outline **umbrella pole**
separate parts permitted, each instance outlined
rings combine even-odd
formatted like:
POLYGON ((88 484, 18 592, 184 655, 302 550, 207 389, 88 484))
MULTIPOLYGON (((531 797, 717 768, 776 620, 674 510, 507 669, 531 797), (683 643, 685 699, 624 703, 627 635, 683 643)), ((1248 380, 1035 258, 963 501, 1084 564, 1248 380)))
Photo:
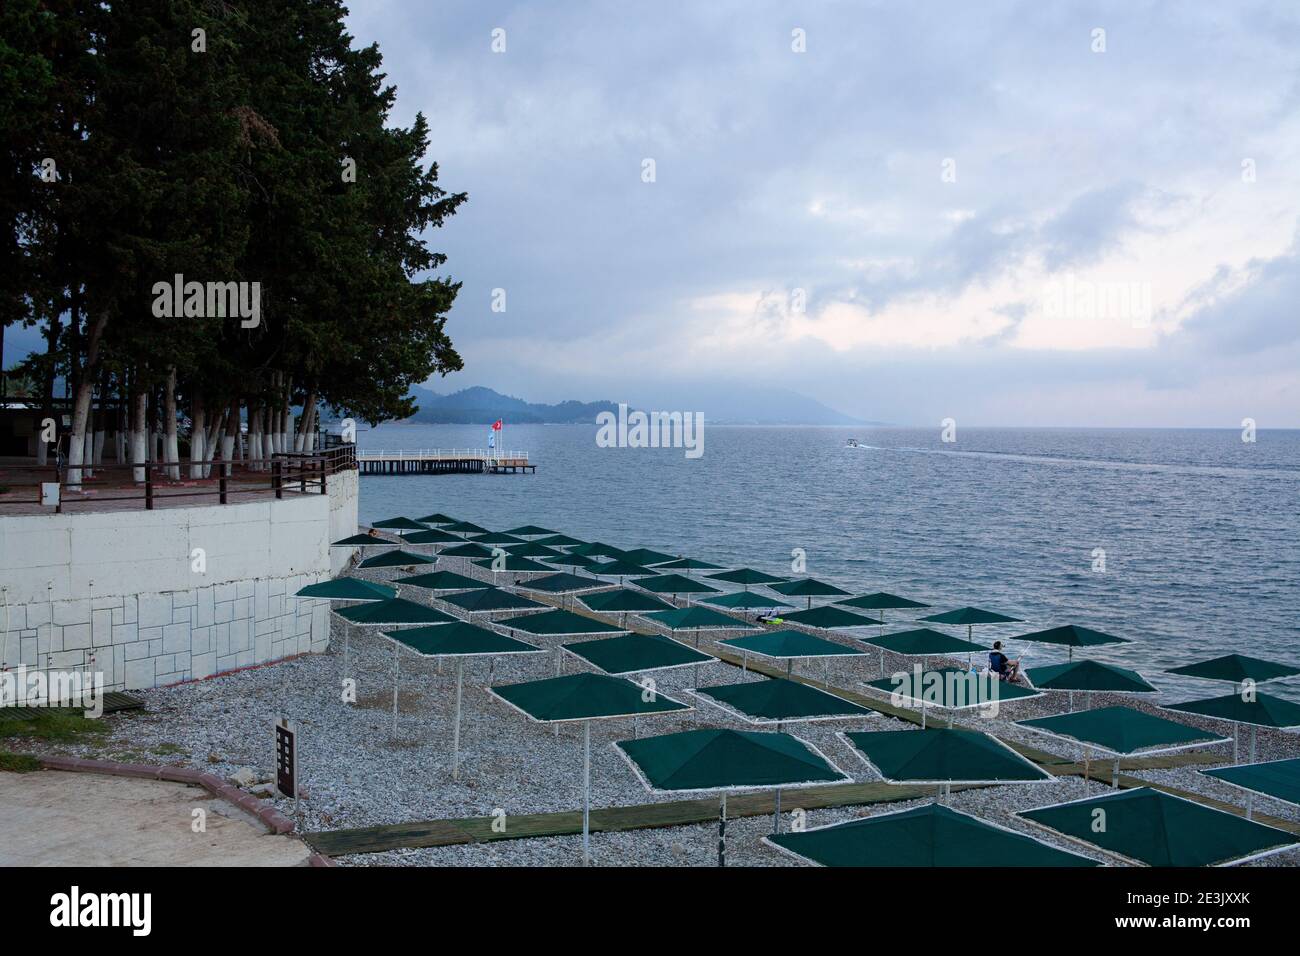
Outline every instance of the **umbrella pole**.
POLYGON ((921 729, 926 729, 926 715, 925 702, 924 697, 922 697, 921 706, 921 729))
POLYGON ((1253 821, 1253 793, 1249 792, 1247 793, 1246 814, 1246 819, 1249 821, 1253 821))
MULTIPOLYGON (((973 649, 968 647, 968 671, 973 665, 973 649)), ((968 625, 968 643, 973 643, 973 625, 968 625)))
POLYGON ((584 723, 584 753, 583 776, 584 795, 583 810, 583 865, 588 867, 590 860, 589 809, 590 801, 590 727, 591 721, 587 719, 584 723))
POLYGON ((726 863, 725 856, 725 838, 727 814, 726 806, 727 800, 727 796, 724 790, 721 797, 720 809, 719 828, 718 855, 718 863, 719 867, 725 867, 726 863))
POLYGON ((1234 723, 1233 736, 1233 765, 1239 765, 1239 741, 1240 723, 1234 723))
POLYGON ((1090 770, 1091 746, 1085 746, 1084 751, 1084 757, 1085 771, 1083 779, 1086 788, 1090 778, 1090 770))
POLYGON ((462 708, 463 665, 464 657, 457 657, 457 664, 456 704, 453 737, 453 751, 452 772, 453 780, 458 780, 458 764, 460 731, 462 708))
POLYGON ((781 788, 778 787, 775 792, 774 817, 773 825, 774 827, 774 833, 779 834, 781 830, 780 818, 781 814, 781 788))
POLYGON ((1256 749, 1257 727, 1258 726, 1252 725, 1251 731, 1250 752, 1250 763, 1254 765, 1256 758, 1256 749))
POLYGON ((1119 779, 1120 756, 1118 754, 1115 759, 1112 780, 1112 789, 1118 789, 1119 779))
POLYGON ((1074 712, 1073 690, 1069 691, 1068 692, 1069 708, 1069 712, 1072 713, 1074 712))
POLYGON ((343 675, 346 680, 349 669, 349 648, 350 626, 346 621, 344 626, 345 636, 345 643, 343 669, 343 675))
POLYGON ((398 731, 398 698, 400 678, 400 645, 394 641, 394 676, 393 699, 393 739, 396 740, 398 731))
MULTIPOLYGON (((561 647, 557 646, 556 651, 556 676, 560 676, 562 671, 562 651, 561 647)), ((553 725, 553 734, 555 739, 558 739, 560 726, 558 722, 553 725)))

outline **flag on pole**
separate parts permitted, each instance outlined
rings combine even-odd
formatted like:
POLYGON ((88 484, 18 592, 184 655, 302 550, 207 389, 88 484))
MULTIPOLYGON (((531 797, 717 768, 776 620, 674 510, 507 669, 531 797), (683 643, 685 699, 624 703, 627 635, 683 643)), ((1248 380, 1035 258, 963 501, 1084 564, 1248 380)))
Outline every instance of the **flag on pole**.
POLYGON ((503 423, 501 419, 497 419, 491 426, 493 431, 499 431, 503 428, 503 423))

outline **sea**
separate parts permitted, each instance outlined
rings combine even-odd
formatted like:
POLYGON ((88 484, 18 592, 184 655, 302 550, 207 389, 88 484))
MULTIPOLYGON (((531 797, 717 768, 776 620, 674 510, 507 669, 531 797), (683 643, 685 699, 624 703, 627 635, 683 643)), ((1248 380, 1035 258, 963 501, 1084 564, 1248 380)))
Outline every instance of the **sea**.
MULTIPOLYGON (((1065 661, 1065 649, 1014 641, 1016 634, 1066 624, 1083 625, 1133 641, 1075 653, 1141 671, 1168 702, 1227 693, 1231 686, 1162 673, 1168 668, 1232 652, 1300 664, 1300 430, 1259 430, 1250 442, 1236 429, 959 428, 948 442, 941 429, 705 426, 703 455, 689 458, 684 448, 602 448, 592 425, 506 425, 500 447, 527 452, 538 472, 512 475, 366 476, 361 483, 361 524, 389 517, 443 512, 498 531, 529 523, 628 549, 641 547, 789 576, 801 559, 805 573, 854 593, 888 591, 930 604, 934 610, 887 613, 890 625, 967 604, 1023 619, 1023 623, 975 627, 976 641, 1003 640, 1029 667, 1065 661)), ((488 427, 395 423, 357 432, 360 449, 486 448, 488 427)), ((1266 685, 1266 691, 1300 702, 1300 676, 1266 685)))

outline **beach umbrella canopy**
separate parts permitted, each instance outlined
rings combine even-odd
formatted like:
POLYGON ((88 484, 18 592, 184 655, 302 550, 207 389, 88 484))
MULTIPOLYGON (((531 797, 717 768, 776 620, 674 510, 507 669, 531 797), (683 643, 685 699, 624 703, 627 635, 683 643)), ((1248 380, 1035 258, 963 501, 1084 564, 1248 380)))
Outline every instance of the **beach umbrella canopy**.
POLYGON ((565 651, 588 662, 607 674, 616 676, 634 673, 696 665, 717 659, 664 636, 632 633, 608 638, 578 642, 562 645, 565 651))
POLYGON ((705 729, 699 729, 648 738, 620 741, 616 744, 646 788, 653 792, 721 792, 719 827, 719 865, 725 865, 726 798, 729 791, 775 788, 779 796, 780 788, 832 783, 846 783, 852 780, 813 747, 800 739, 784 733, 705 729))
POLYGON ((521 527, 509 529, 507 533, 513 535, 527 537, 550 535, 558 535, 555 531, 530 524, 521 527))
POLYGON ((765 837, 764 841, 799 858, 827 867, 1097 867, 1096 861, 1055 848, 1033 838, 934 803, 923 806, 796 832, 765 837))
POLYGON ((404 542, 410 544, 441 544, 464 543, 464 538, 439 529, 431 529, 410 533, 404 536, 404 542))
POLYGON ((711 563, 706 561, 689 558, 678 558, 678 559, 662 563, 656 565, 656 569, 660 571, 669 570, 680 570, 684 571, 695 570, 721 570, 724 566, 711 563))
POLYGON ((395 579, 395 584, 410 585, 434 591, 456 591, 491 588, 493 586, 485 582, 449 571, 442 570, 395 579))
POLYGON ((775 659, 853 656, 862 655, 864 651, 798 631, 788 630, 779 630, 725 640, 719 643, 758 656, 775 659))
POLYGON ((786 578, 770 575, 751 568, 740 568, 715 574, 707 575, 710 579, 728 582, 745 586, 773 584, 786 581, 786 578))
POLYGON ((608 634, 625 633, 626 629, 612 625, 562 609, 554 609, 543 613, 518 616, 495 622, 502 627, 521 630, 531 634, 553 636, 571 636, 593 634, 608 634))
POLYGON ((425 525, 407 517, 396 517, 375 522, 370 526, 376 529, 395 531, 400 534, 409 531, 416 531, 427 530, 425 525))
POLYGON ((495 573, 554 573, 554 569, 548 565, 540 563, 529 558, 510 555, 499 556, 495 555, 489 558, 476 559, 471 563, 495 573))
POLYGON ((937 623, 966 626, 985 624, 1008 623, 1019 622, 1020 619, 973 607, 962 607, 954 610, 924 617, 918 620, 928 623, 937 623))
POLYGON ((933 729, 846 733, 842 735, 887 782, 944 785, 953 783, 990 784, 1049 782, 1055 778, 995 738, 985 733, 971 730, 933 729))
POLYGON ((866 610, 917 609, 930 607, 930 605, 884 592, 876 592, 869 594, 847 598, 833 603, 840 605, 866 610))
POLYGON ((458 521, 451 524, 444 526, 443 530, 460 534, 480 534, 489 533, 487 529, 468 521, 458 521))
POLYGON ((295 592, 295 597, 313 598, 331 600, 370 601, 383 601, 397 597, 397 590, 390 586, 350 577, 342 577, 308 585, 295 592))
POLYGON ((649 693, 641 686, 625 679, 588 672, 523 683, 489 687, 488 692, 535 722, 550 723, 582 721, 584 729, 583 802, 583 865, 589 861, 590 748, 590 724, 592 720, 642 716, 689 710, 689 706, 659 694, 649 693))
POLYGON ((1031 668, 1026 673, 1033 686, 1044 690, 1131 693, 1158 693, 1157 689, 1135 671, 1091 660, 1031 668))
POLYGON ((332 547, 378 546, 393 546, 396 542, 368 534, 356 534, 330 543, 332 547))
POLYGON ((1042 692, 1000 680, 995 675, 974 672, 958 667, 922 668, 918 664, 913 671, 865 682, 865 685, 920 707, 922 715, 922 728, 925 728, 926 708, 930 706, 953 711, 989 706, 994 703, 1042 696, 1042 692))
POLYGON ((662 574, 649 577, 640 578, 634 582, 636 586, 656 593, 684 594, 703 593, 716 593, 717 589, 703 583, 679 574, 662 574))
POLYGON ((1260 794, 1288 803, 1300 805, 1300 757, 1238 766, 1200 770, 1201 774, 1218 779, 1253 793, 1260 794))
POLYGON ((801 579, 771 583, 767 585, 769 589, 786 596, 804 596, 810 601, 813 596, 832 596, 847 595, 851 593, 829 583, 808 577, 801 579))
POLYGON ((436 558, 400 549, 395 549, 367 558, 359 563, 358 567, 362 569, 371 568, 396 567, 423 564, 436 564, 436 558))
POLYGON ((402 598, 395 598, 388 600, 356 605, 336 610, 335 613, 354 624, 393 626, 420 624, 441 624, 455 621, 455 618, 434 608, 402 598))
POLYGON ((478 559, 491 557, 494 553, 492 549, 476 543, 466 543, 446 548, 440 552, 440 556, 451 557, 478 559))
POLYGON ((674 610, 672 605, 648 593, 628 588, 617 588, 580 596, 579 600, 592 610, 607 613, 633 613, 663 610, 674 610))
POLYGON ((552 594, 566 594, 610 587, 607 583, 592 577, 561 572, 550 574, 544 577, 533 579, 524 586, 527 590, 552 594))
POLYGON ((1151 788, 1143 787, 1017 813, 1023 819, 1146 865, 1188 867, 1212 866, 1252 859, 1285 849, 1299 842, 1294 835, 1151 788), (1105 819, 1105 827, 1097 827, 1097 819, 1105 819))
POLYGON ((676 560, 678 556, 646 548, 639 548, 623 552, 620 556, 622 560, 645 566, 652 566, 676 560))
POLYGON ((1126 643, 1131 643, 1126 639, 1076 625, 1066 625, 1017 636, 1014 640, 1067 646, 1070 650, 1071 660, 1074 648, 1126 643))
POLYGON ((605 576, 625 577, 646 576, 653 576, 655 572, 641 565, 620 559, 612 559, 596 564, 587 566, 588 570, 593 573, 605 576))
POLYGON ((495 545, 518 544, 524 543, 522 539, 509 533, 501 532, 488 532, 480 534, 473 534, 469 536, 473 542, 483 545, 495 545))
POLYGON ((405 648, 423 657, 439 659, 452 656, 457 662, 456 699, 452 747, 452 778, 458 779, 459 748, 462 706, 463 666, 465 658, 544 653, 544 649, 465 622, 453 621, 452 623, 381 633, 386 638, 395 643, 397 650, 405 648))
POLYGON ((697 605, 692 607, 680 608, 643 614, 644 618, 675 631, 689 629, 752 629, 753 626, 742 620, 697 605))
POLYGON ((1128 707, 1112 706, 1066 714, 1022 720, 1018 724, 1032 730, 1092 747, 1113 755, 1123 755, 1160 753, 1227 742, 1225 738, 1206 731, 1128 707))
POLYGON ((1234 693, 1220 697, 1163 705, 1164 709, 1195 714, 1248 725, 1280 728, 1300 726, 1300 705, 1258 691, 1252 700, 1245 700, 1242 695, 1234 693))
POLYGON ((549 557, 544 556, 540 559, 544 562, 575 568, 585 568, 589 569, 604 562, 586 556, 567 553, 549 557))
POLYGON ((536 558, 567 557, 556 549, 533 542, 527 542, 519 544, 505 545, 502 549, 513 556, 536 558))
POLYGON ((453 517, 440 513, 435 513, 415 519, 422 524, 440 526, 452 525, 457 523, 457 519, 453 517))
POLYGON ((589 557, 597 557, 620 558, 624 552, 616 547, 600 542, 588 542, 570 548, 571 553, 589 557))
POLYGON ((962 651, 987 650, 986 647, 929 628, 920 628, 862 639, 867 643, 902 656, 926 656, 950 654, 962 651))
POLYGON ((554 534, 547 537, 538 539, 536 543, 551 547, 572 547, 584 544, 584 542, 578 539, 562 534, 554 534))
POLYGON ((1248 680, 1259 683, 1300 674, 1300 669, 1289 665, 1236 654, 1231 654, 1222 657, 1170 669, 1166 673, 1211 680, 1225 681, 1240 684, 1248 680))
POLYGON ((828 605, 822 605, 815 608, 809 608, 780 615, 785 623, 795 623, 805 626, 823 629, 840 628, 852 628, 879 625, 884 622, 877 619, 847 611, 841 608, 828 605))
POLYGON ((482 612, 544 608, 548 606, 494 586, 490 586, 445 596, 441 600, 470 612, 482 612))
POLYGON ((702 602, 735 610, 774 609, 793 606, 781 601, 749 591, 736 591, 700 598, 702 602))
POLYGON ((753 724, 775 723, 779 726, 787 722, 806 721, 874 716, 873 711, 840 697, 803 683, 782 678, 765 679, 698 688, 693 693, 706 697, 717 706, 753 724))

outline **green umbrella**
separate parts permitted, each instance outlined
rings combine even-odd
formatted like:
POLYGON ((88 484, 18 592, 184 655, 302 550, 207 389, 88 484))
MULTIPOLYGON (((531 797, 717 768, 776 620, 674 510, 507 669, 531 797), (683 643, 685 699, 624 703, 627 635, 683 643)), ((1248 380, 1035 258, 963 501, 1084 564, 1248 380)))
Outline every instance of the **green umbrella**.
POLYGON ((583 865, 589 862, 590 756, 590 722, 595 719, 614 719, 689 710, 687 706, 625 679, 589 673, 581 673, 518 684, 493 686, 488 689, 489 693, 536 722, 557 724, 581 720, 584 730, 583 795, 583 865))
POLYGON ((488 530, 476 524, 466 521, 459 521, 452 524, 444 526, 443 530, 460 534, 481 534, 488 533, 488 530))
POLYGON ((690 558, 681 558, 656 565, 657 570, 687 571, 692 570, 721 570, 724 566, 713 564, 709 562, 690 558))
POLYGON ((1287 849, 1298 842, 1296 836, 1152 788, 1143 787, 1017 813, 1027 821, 1131 860, 1153 866, 1199 867, 1245 862, 1287 849))
POLYGON ((1235 653, 1213 659, 1170 669, 1166 673, 1211 680, 1230 682, 1237 686, 1249 681, 1257 684, 1300 674, 1300 669, 1289 665, 1246 656, 1235 653))
MULTIPOLYGON (((674 632, 681 630, 693 630, 695 635, 695 643, 697 650, 699 645, 699 631, 704 630, 752 630, 753 626, 744 621, 702 606, 694 606, 642 614, 645 619, 665 627, 674 632)), ((698 668, 694 673, 694 683, 698 687, 698 668)))
POLYGON ((603 562, 585 556, 568 553, 552 557, 541 557, 542 562, 575 568, 585 568, 589 569, 603 562))
POLYGON ((389 530, 402 534, 407 531, 418 531, 427 530, 425 525, 406 517, 396 517, 375 522, 370 526, 376 529, 389 530))
POLYGON ((934 803, 918 807, 766 838, 767 843, 794 856, 822 866, 847 867, 1088 867, 1100 865, 1091 860, 1050 846, 1038 840, 934 803))
POLYGON ((589 557, 598 557, 619 558, 623 555, 623 551, 610 545, 599 542, 589 542, 570 548, 571 553, 589 557))
POLYGON ((514 556, 536 558, 569 557, 550 547, 532 542, 527 542, 521 544, 507 545, 502 548, 505 552, 514 556))
POLYGON ((410 533, 403 538, 404 542, 410 544, 443 544, 464 543, 464 538, 439 529, 431 529, 410 533))
POLYGON ((369 534, 356 534, 331 543, 331 547, 379 546, 392 546, 398 542, 388 540, 369 534))
POLYGON ((1048 783, 1056 779, 989 734, 967 729, 933 729, 845 733, 841 735, 887 783, 933 785, 950 792, 952 783, 1000 785, 1011 783, 1048 783))
POLYGON ((879 612, 882 630, 885 622, 885 611, 893 609, 918 609, 931 607, 930 605, 885 592, 875 592, 833 602, 838 605, 864 610, 874 610, 879 612))
POLYGON ((617 588, 580 596, 579 600, 592 610, 604 613, 636 613, 663 610, 675 610, 672 605, 654 596, 638 590, 627 588, 617 588))
MULTIPOLYGON (((917 620, 924 623, 937 623, 964 626, 968 626, 968 640, 973 640, 973 626, 984 624, 1011 623, 1019 623, 1020 619, 973 607, 966 606, 950 611, 924 617, 917 620)), ((968 653, 968 666, 971 661, 970 651, 968 653)))
POLYGON ((751 610, 766 609, 771 610, 793 606, 783 602, 745 590, 733 592, 728 592, 706 597, 700 598, 702 602, 735 610, 751 610))
POLYGON ((578 539, 562 534, 555 534, 545 538, 538 539, 536 543, 552 547, 572 547, 581 545, 586 543, 578 539))
POLYGON ((1157 689, 1135 671, 1091 660, 1032 668, 1026 672, 1027 678, 1034 687, 1044 690, 1070 691, 1070 709, 1073 710, 1073 691, 1083 691, 1088 693, 1088 707, 1091 707, 1091 696, 1093 692, 1127 693, 1131 694, 1158 693, 1157 689))
POLYGON ((655 670, 669 669, 708 663, 716 659, 665 636, 632 633, 608 638, 565 644, 563 650, 586 661, 607 674, 618 676, 655 670))
POLYGON ((295 593, 296 597, 338 600, 381 601, 397 597, 397 590, 390 586, 350 577, 342 577, 305 586, 295 593))
POLYGON ((458 523, 455 518, 439 513, 435 513, 416 519, 422 524, 429 525, 444 526, 458 523))
POLYGON ((853 628, 878 625, 882 622, 877 619, 857 614, 829 605, 820 605, 816 608, 809 608, 782 615, 782 621, 821 629, 844 628, 853 628))
POLYGON ((509 629, 518 629, 534 635, 559 636, 570 636, 625 633, 625 629, 562 609, 554 609, 543 613, 518 616, 495 622, 499 626, 509 629))
POLYGON ((1199 772, 1247 791, 1247 819, 1253 819, 1253 796, 1259 794, 1292 804, 1300 805, 1300 759, 1293 758, 1247 765, 1203 770, 1199 772))
MULTIPOLYGON (((1261 726, 1282 728, 1300 725, 1300 705, 1259 692, 1252 691, 1247 694, 1231 694, 1220 697, 1192 701, 1175 704, 1162 705, 1163 709, 1195 714, 1251 726, 1250 763, 1255 763, 1257 727, 1261 726)), ((1237 756, 1234 746, 1234 762, 1237 756)))
POLYGON ((756 680, 698 688, 693 693, 709 698, 709 702, 749 723, 758 724, 776 724, 777 731, 787 722, 816 721, 874 716, 875 712, 838 696, 797 681, 781 678, 765 678, 756 680))
POLYGON ((406 584, 434 591, 457 591, 489 588, 493 586, 485 582, 449 571, 444 570, 395 579, 394 584, 406 584))
POLYGON ((1091 749, 1095 748, 1115 758, 1112 786, 1118 787, 1119 757, 1138 753, 1149 755, 1225 743, 1226 738, 1164 718, 1123 706, 1114 706, 1079 712, 1017 721, 1020 725, 1037 732, 1073 742, 1085 748, 1085 783, 1088 778, 1091 749))
POLYGON ((502 532, 490 532, 470 535, 470 539, 475 543, 482 545, 495 545, 520 544, 524 543, 522 539, 514 535, 502 532))
MULTIPOLYGON (((395 671, 401 665, 397 656, 403 647, 423 657, 440 660, 445 657, 454 657, 457 662, 455 709, 452 749, 452 779, 458 779, 460 729, 462 708, 463 668, 465 658, 539 653, 544 653, 543 649, 461 621, 454 623, 381 633, 386 638, 393 642, 395 647, 395 671)), ((395 678, 393 700, 394 714, 393 735, 397 734, 398 683, 395 678)))
POLYGON ((554 569, 548 565, 540 563, 529 558, 509 555, 502 552, 491 557, 475 560, 471 563, 495 573, 554 573, 554 569))
POLYGON ((749 568, 740 568, 716 574, 707 575, 710 579, 724 581, 730 583, 739 584, 747 588, 752 585, 764 585, 782 582, 788 579, 771 575, 749 568))
POLYGON ((523 585, 529 591, 553 594, 567 594, 609 588, 608 584, 595 578, 561 572, 534 579, 523 585))
POLYGON ((554 536, 558 536, 558 533, 552 530, 533 525, 526 525, 521 527, 509 529, 507 533, 513 535, 528 537, 541 536, 545 535, 554 536))
POLYGON ((639 548, 623 552, 620 556, 621 560, 644 566, 653 566, 676 560, 678 556, 645 548, 639 548))
POLYGON ((918 663, 910 674, 905 672, 880 679, 865 682, 865 686, 882 691, 899 700, 920 705, 923 730, 926 725, 926 706, 932 706, 951 711, 990 706, 1004 700, 1025 699, 1042 696, 1042 692, 999 680, 992 674, 974 672, 958 667, 923 668, 918 663))
POLYGON ((476 543, 467 543, 447 548, 440 552, 440 556, 447 557, 478 559, 492 557, 494 550, 476 543))
POLYGON ((399 549, 394 549, 366 559, 359 563, 358 568, 363 569, 371 568, 402 567, 423 564, 436 564, 436 559, 428 556, 399 549))
MULTIPOLYGON (((791 675, 794 659, 823 658, 829 667, 829 658, 863 655, 863 651, 794 630, 779 630, 726 640, 719 643, 741 650, 744 656, 743 669, 747 670, 747 658, 750 654, 770 659, 785 659, 787 666, 787 675, 791 675)), ((828 673, 823 685, 830 686, 828 673)))
MULTIPOLYGON (((849 592, 828 583, 810 578, 770 583, 766 587, 785 596, 805 596, 807 600, 807 607, 811 609, 811 600, 813 596, 829 596, 848 595, 849 592)), ((872 623, 880 623, 873 620, 872 623)))
POLYGON ((655 572, 641 565, 619 559, 612 559, 601 563, 586 566, 590 573, 611 577, 618 577, 620 586, 625 577, 638 577, 653 576, 655 572))
POLYGON ((1075 647, 1099 646, 1131 642, 1126 639, 1076 625, 1066 625, 1017 636, 1015 640, 1068 646, 1070 661, 1075 647))
POLYGON ((862 639, 867 643, 881 648, 880 661, 882 676, 884 672, 884 650, 902 656, 912 656, 927 657, 939 655, 950 655, 965 649, 969 654, 975 650, 986 651, 986 647, 928 628, 919 628, 862 639))
POLYGON ((396 626, 420 624, 438 624, 452 622, 455 618, 429 606, 398 597, 388 600, 351 606, 335 611, 338 615, 353 624, 375 626, 396 626))
POLYGON ((466 592, 448 595, 440 600, 472 613, 544 608, 548 606, 493 586, 489 586, 466 592))
POLYGON ((726 799, 728 792, 851 782, 852 778, 842 772, 813 746, 798 738, 784 733, 707 729, 698 729, 648 738, 618 741, 615 746, 621 751, 645 787, 652 792, 721 792, 718 865, 725 866, 726 799))
POLYGON ((677 594, 716 593, 717 589, 685 576, 677 574, 663 574, 640 578, 634 582, 637 587, 656 593, 670 593, 675 598, 677 594))

